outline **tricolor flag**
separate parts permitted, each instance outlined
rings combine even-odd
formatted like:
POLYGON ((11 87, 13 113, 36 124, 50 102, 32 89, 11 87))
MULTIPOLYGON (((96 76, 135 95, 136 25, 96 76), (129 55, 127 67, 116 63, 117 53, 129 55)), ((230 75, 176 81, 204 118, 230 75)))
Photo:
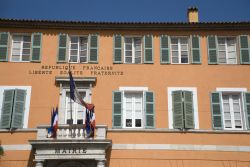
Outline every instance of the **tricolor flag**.
POLYGON ((69 71, 70 83, 70 98, 77 103, 85 107, 86 108, 85 117, 85 130, 86 128, 87 137, 94 137, 95 125, 95 118, 94 107, 96 107, 92 104, 89 104, 85 102, 79 93, 76 87, 76 85, 73 77, 71 71, 69 71))
POLYGON ((51 125, 49 129, 48 130, 48 137, 52 137, 55 138, 57 133, 58 125, 58 108, 56 108, 55 112, 53 107, 53 110, 51 116, 51 125))

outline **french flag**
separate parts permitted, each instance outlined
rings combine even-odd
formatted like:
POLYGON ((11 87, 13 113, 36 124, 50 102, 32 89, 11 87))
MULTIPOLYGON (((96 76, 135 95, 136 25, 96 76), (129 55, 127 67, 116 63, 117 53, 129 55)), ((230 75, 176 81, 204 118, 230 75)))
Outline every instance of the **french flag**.
POLYGON ((58 108, 56 108, 55 112, 53 107, 53 110, 51 116, 51 125, 49 129, 48 130, 48 137, 50 137, 55 138, 57 133, 58 125, 58 108))

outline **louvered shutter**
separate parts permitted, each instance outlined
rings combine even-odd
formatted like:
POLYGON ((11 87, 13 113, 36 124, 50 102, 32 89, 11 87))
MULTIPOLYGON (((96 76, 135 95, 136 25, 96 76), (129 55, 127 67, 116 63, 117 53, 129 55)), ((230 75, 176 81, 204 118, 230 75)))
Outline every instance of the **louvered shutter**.
POLYGON ((89 62, 92 63, 98 63, 98 35, 94 34, 91 34, 90 37, 90 50, 89 54, 90 52, 89 58, 89 62))
POLYGON ((192 128, 193 130, 194 126, 194 120, 193 105, 193 93, 190 91, 183 91, 184 101, 184 112, 185 116, 184 114, 185 122, 184 120, 185 124, 185 128, 191 129, 192 128))
POLYGON ((213 125, 213 129, 221 129, 223 128, 222 119, 222 113, 221 109, 220 96, 221 96, 219 92, 213 92, 215 93, 211 93, 211 107, 212 117, 213 125))
POLYGON ((122 63, 122 36, 120 35, 114 35, 113 43, 114 47, 113 56, 113 63, 122 63))
POLYGON ((8 61, 8 49, 9 33, 7 32, 0 32, 0 61, 8 61))
POLYGON ((183 117, 183 108, 182 95, 182 91, 173 91, 172 94, 172 99, 173 115, 173 126, 175 129, 184 128, 183 117))
POLYGON ((11 128, 23 128, 23 122, 25 106, 26 92, 26 90, 16 89, 15 93, 13 109, 13 114, 12 119, 11 128))
POLYGON ((57 61, 60 62, 67 62, 67 34, 59 34, 59 39, 58 50, 58 54, 57 61))
POLYGON ((169 37, 166 35, 162 35, 161 38, 160 52, 161 56, 161 64, 168 64, 170 63, 170 59, 169 44, 169 37))
POLYGON ((11 122, 11 117, 13 105, 13 102, 15 90, 6 90, 4 91, 3 100, 2 110, 1 119, 1 128, 10 128, 11 122))
POLYGON ((112 122, 113 128, 122 128, 122 92, 120 91, 114 91, 113 94, 113 118, 112 122))
POLYGON ((153 62, 153 39, 152 35, 148 35, 144 36, 144 63, 147 64, 152 64, 153 62))
POLYGON ((191 36, 191 46, 192 62, 194 64, 199 64, 201 63, 201 59, 200 44, 200 37, 198 36, 191 36))
POLYGON ((247 129, 250 129, 250 92, 246 92, 248 93, 244 93, 244 97, 245 109, 246 121, 247 125, 247 129))
POLYGON ((42 33, 33 33, 32 36, 32 52, 31 61, 36 62, 40 62, 41 60, 41 53, 42 37, 42 33))
POLYGON ((243 36, 240 36, 240 58, 241 64, 250 64, 250 51, 249 40, 249 36, 245 35, 241 35, 243 36))
POLYGON ((217 64, 217 36, 209 36, 207 37, 208 49, 208 63, 211 64, 217 64))
POLYGON ((146 93, 145 91, 145 96, 144 100, 145 108, 144 106, 145 110, 145 128, 154 128, 155 121, 153 120, 155 120, 154 111, 154 93, 149 91, 147 91, 146 93))

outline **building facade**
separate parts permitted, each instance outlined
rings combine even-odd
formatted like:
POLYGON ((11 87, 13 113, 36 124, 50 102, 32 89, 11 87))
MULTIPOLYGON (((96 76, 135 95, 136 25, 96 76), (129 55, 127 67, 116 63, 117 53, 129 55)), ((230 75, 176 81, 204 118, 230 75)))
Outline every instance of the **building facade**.
POLYGON ((174 23, 123 23, 101 22, 84 22, 0 19, 0 138, 3 151, 0 162, 1 167, 19 166, 54 167, 85 167, 89 166, 108 167, 149 167, 154 166, 163 167, 250 167, 250 39, 250 22, 198 22, 198 10, 191 7, 188 11, 188 22, 174 23), (96 132, 94 137, 88 139, 83 129, 85 107, 70 101, 68 68, 72 71, 79 92, 86 102, 95 104, 96 126, 96 132), (50 126, 51 109, 57 106, 59 111, 59 125, 56 138, 48 138, 47 131, 50 126))

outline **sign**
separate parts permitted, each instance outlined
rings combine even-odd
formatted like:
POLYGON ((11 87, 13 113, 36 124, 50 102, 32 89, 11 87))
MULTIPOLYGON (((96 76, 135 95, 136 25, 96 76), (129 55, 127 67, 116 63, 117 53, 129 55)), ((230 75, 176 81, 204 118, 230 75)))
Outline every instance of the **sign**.
POLYGON ((67 147, 59 148, 61 147, 56 147, 55 150, 55 154, 86 154, 87 151, 85 150, 88 150, 84 147, 67 147))

